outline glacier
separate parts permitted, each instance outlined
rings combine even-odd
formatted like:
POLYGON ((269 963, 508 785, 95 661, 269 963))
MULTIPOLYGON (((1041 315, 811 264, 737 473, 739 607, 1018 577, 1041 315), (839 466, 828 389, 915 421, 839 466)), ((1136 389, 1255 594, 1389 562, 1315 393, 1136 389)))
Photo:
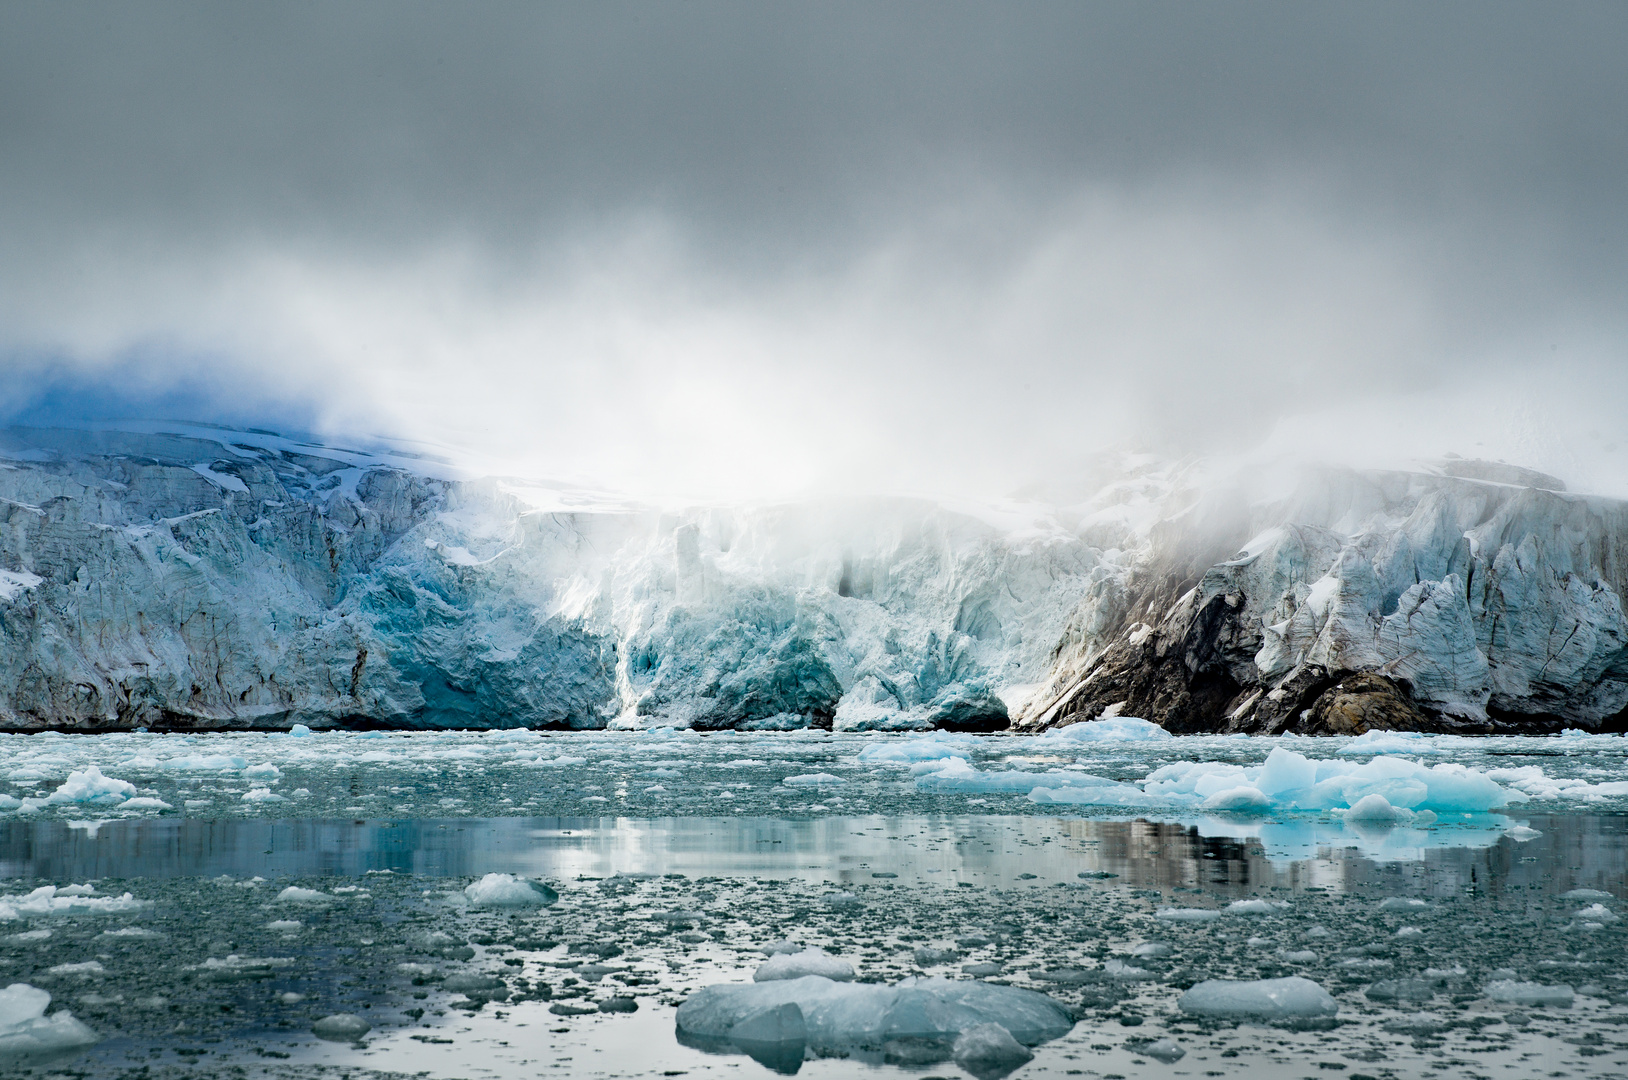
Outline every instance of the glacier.
POLYGON ((471 728, 1048 731, 1083 740, 1218 731, 1352 735, 1370 731, 1535 732, 1623 730, 1628 702, 1628 633, 1623 624, 1625 503, 1566 492, 1550 477, 1492 463, 1442 461, 1408 472, 1319 470, 1272 498, 1245 496, 1205 480, 1199 465, 1120 458, 1117 479, 1065 498, 976 504, 948 499, 877 497, 711 506, 639 503, 562 483, 473 475, 451 462, 391 447, 356 449, 254 431, 153 423, 78 429, 6 429, 0 447, 0 730, 41 731, 471 728))

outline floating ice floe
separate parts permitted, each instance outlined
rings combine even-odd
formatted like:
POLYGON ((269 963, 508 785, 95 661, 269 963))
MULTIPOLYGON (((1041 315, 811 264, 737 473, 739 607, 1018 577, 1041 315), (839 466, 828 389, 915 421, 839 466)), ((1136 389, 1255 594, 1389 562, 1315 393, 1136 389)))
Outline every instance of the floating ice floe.
POLYGON ((323 891, 294 886, 288 886, 278 894, 277 900, 283 902, 307 904, 324 904, 332 902, 336 897, 323 891))
POLYGON ((312 1027, 312 1032, 320 1038, 329 1041, 353 1042, 362 1038, 372 1029, 371 1023, 354 1014, 343 1013, 330 1015, 316 1021, 312 1027))
MULTIPOLYGON (((1333 759, 1315 760, 1280 746, 1273 749, 1263 764, 1251 766, 1222 762, 1179 761, 1156 769, 1138 787, 1080 774, 1027 774, 1037 781, 1029 796, 1034 802, 1130 808, 1197 808, 1215 811, 1303 810, 1344 812, 1348 816, 1361 807, 1357 820, 1428 824, 1437 811, 1480 812, 1526 801, 1527 795, 1501 787, 1486 773, 1455 763, 1431 765, 1382 756, 1362 763, 1333 759)), ((933 776, 967 775, 974 770, 964 764, 958 771, 952 764, 933 776)), ((988 774, 1015 777, 1022 774, 988 774)))
MULTIPOLYGON (((970 737, 937 735, 930 737, 908 737, 901 739, 888 739, 875 746, 866 747, 858 756, 860 762, 870 764, 906 764, 950 758, 971 758, 973 746, 970 737)), ((882 741, 883 736, 873 736, 882 741)))
POLYGON ((1511 979, 1496 979, 1486 984, 1482 992, 1494 1001, 1531 1007, 1547 1007, 1568 1008, 1572 1005, 1575 995, 1571 985, 1548 985, 1511 979))
POLYGON ((1154 741, 1167 740, 1173 738, 1170 732, 1157 724, 1141 718, 1120 716, 1076 723, 1049 730, 1039 738, 1042 742, 1154 741))
POLYGON ((1260 899, 1249 899, 1230 902, 1225 909, 1225 913, 1233 915, 1257 916, 1281 914, 1289 908, 1290 904, 1285 901, 1272 901, 1260 899))
POLYGON ((0 1062, 15 1064, 56 1055, 91 1045, 97 1041, 96 1033, 64 1009, 47 1017, 44 1012, 52 1000, 49 992, 24 983, 14 983, 0 991, 0 1062))
POLYGON ((464 895, 472 907, 515 909, 549 906, 559 899, 558 893, 548 886, 504 873, 490 873, 464 889, 464 895))
POLYGON ((1152 1058, 1166 1064, 1173 1064, 1185 1056, 1186 1051, 1168 1036, 1155 1039, 1134 1039, 1127 1042, 1126 1049, 1133 1053, 1152 1058))
POLYGON ((117 897, 99 897, 93 895, 94 890, 88 885, 62 887, 44 886, 24 895, 0 896, 0 921, 11 921, 22 917, 76 913, 118 913, 138 910, 145 906, 145 902, 137 899, 127 892, 117 897))
POLYGON ((1182 1012, 1198 1015, 1283 1020, 1331 1017, 1338 1011, 1338 1004, 1317 982, 1296 976, 1286 978, 1247 981, 1227 980, 1205 980, 1186 991, 1177 1003, 1182 1012))
POLYGON ((1436 822, 1438 816, 1431 810, 1413 810, 1392 805, 1383 794, 1374 793, 1362 797, 1348 809, 1343 811, 1336 809, 1332 812, 1353 824, 1362 823, 1383 825, 1394 824, 1428 825, 1436 822))
MULTIPOLYGON (((1080 772, 1057 771, 1044 773, 1020 771, 982 771, 960 758, 949 758, 917 776, 915 784, 919 790, 935 793, 981 793, 1033 794, 1037 789, 1056 788, 1122 789, 1127 795, 1140 796, 1140 792, 1130 785, 1080 772)), ((1070 801, 1065 798, 1052 801, 1070 801)))
POLYGON ((1188 908, 1161 908, 1156 913, 1156 918, 1168 922, 1205 922, 1221 918, 1221 912, 1214 909, 1188 908))
POLYGON ((1430 906, 1424 899, 1397 897, 1389 897, 1382 900, 1378 906, 1379 910, 1383 912, 1393 912, 1400 911, 1413 912, 1425 910, 1430 906))
POLYGON ((1577 888, 1562 894, 1562 899, 1575 900, 1585 900, 1606 901, 1615 899, 1614 895, 1605 891, 1587 888, 1577 888))
POLYGON ((826 772, 820 773, 804 774, 786 777, 781 781, 784 785, 794 787, 819 787, 846 784, 845 778, 826 772))
POLYGON ((245 957, 235 954, 230 954, 224 958, 211 957, 190 970, 198 971, 202 977, 219 982, 231 982, 256 980, 270 977, 282 969, 293 965, 294 959, 290 957, 245 957))
POLYGON ((104 776, 98 766, 92 765, 85 770, 71 772, 66 781, 43 801, 47 804, 118 805, 136 795, 137 789, 135 785, 123 780, 104 776))
POLYGON ((810 947, 799 952, 784 952, 773 955, 756 969, 753 976, 754 982, 766 982, 801 978, 805 976, 818 976, 838 982, 852 981, 855 977, 855 970, 849 963, 837 957, 833 957, 817 947, 810 947))
POLYGON ((1067 1008, 1042 993, 978 981, 908 978, 893 986, 840 982, 812 975, 790 980, 706 986, 690 996, 677 1010, 677 1027, 681 1040, 713 1048, 770 1051, 779 1046, 800 1061, 804 1048, 833 1053, 861 1046, 878 1047, 895 1040, 913 1040, 942 1046, 944 1059, 951 1056, 956 1038, 981 1025, 998 1024, 1015 1041, 1028 1047, 1063 1036, 1075 1023, 1067 1008))
POLYGON ((950 1057, 960 1067, 978 1079, 1000 1077, 1032 1059, 1033 1052, 1016 1040, 1006 1028, 996 1023, 975 1024, 960 1033, 951 1045, 950 1057))
POLYGON ((1367 732, 1347 742, 1334 753, 1347 756, 1390 754, 1419 755, 1433 755, 1446 753, 1453 736, 1434 736, 1413 732, 1380 731, 1376 730, 1367 732))

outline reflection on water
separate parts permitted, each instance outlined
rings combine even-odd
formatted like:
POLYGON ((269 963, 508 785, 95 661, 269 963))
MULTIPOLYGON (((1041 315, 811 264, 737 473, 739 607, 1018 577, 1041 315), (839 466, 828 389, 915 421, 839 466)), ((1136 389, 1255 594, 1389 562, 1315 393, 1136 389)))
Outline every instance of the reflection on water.
POLYGON ((1628 875, 1628 815, 1534 815, 1519 829, 1504 817, 1484 816, 1428 829, 1384 828, 1318 820, 1115 821, 992 816, 864 817, 783 820, 741 817, 660 819, 518 818, 381 821, 151 819, 103 822, 15 821, 0 823, 0 876, 62 882, 112 878, 355 876, 383 870, 436 877, 465 877, 500 871, 561 880, 629 873, 778 877, 841 883, 865 882, 884 874, 922 883, 1077 883, 1082 876, 1143 887, 1190 888, 1240 895, 1262 886, 1342 890, 1407 879, 1433 891, 1619 889, 1628 875))
MULTIPOLYGON (((1628 985, 1620 964, 1628 924, 1619 912, 1628 870, 1628 817, 1613 815, 1466 819, 1424 830, 1346 828, 1328 819, 1103 820, 951 816, 773 819, 461 818, 437 821, 133 820, 100 823, 10 822, 0 827, 0 893, 93 880, 103 898, 130 891, 136 903, 77 913, 24 909, 0 927, 4 979, 45 988, 102 1038, 74 1064, 94 1075, 123 1076, 132 1058, 185 1068, 276 1059, 281 1077, 310 1079, 318 1065, 450 1076, 580 1075, 583 1061, 610 1075, 765 1076, 750 1056, 708 1054, 675 1040, 673 1008, 702 985, 748 981, 775 942, 820 946, 883 984, 918 975, 986 979, 1050 995, 1083 1017, 1073 1033, 1042 1046, 1020 1076, 1115 1074, 1130 1078, 1171 1075, 1134 1047, 1153 1037, 1182 1041, 1193 1074, 1303 1077, 1307 1054, 1370 1076, 1437 1076, 1440 1055, 1496 1050, 1498 1063, 1592 1079, 1624 1075, 1628 985), (1334 1032, 1258 1034, 1181 1016, 1175 1001, 1196 980, 1311 978, 1339 999, 1343 1026, 1334 1032), (547 908, 481 909, 464 887, 491 871, 554 879, 560 896, 547 908), (1521 1011, 1486 995, 1484 987, 1509 978, 1576 988, 1575 1008, 1521 1011), (356 1013, 373 1025, 364 1046, 318 1042, 312 1026, 333 1013, 356 1013), (1209 919, 1169 918, 1162 908, 1211 908, 1209 919)), ((873 1055, 776 1062, 809 1077, 904 1076, 880 1046, 873 1055)))

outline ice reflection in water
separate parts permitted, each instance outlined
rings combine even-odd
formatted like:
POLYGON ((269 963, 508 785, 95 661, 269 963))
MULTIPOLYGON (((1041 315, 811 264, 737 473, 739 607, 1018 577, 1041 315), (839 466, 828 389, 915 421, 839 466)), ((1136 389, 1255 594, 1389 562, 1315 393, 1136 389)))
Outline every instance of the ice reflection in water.
MULTIPOLYGON (((500 1076, 530 1076, 546 1065, 567 1076, 585 1059, 628 1075, 756 1069, 749 1058, 711 1056, 675 1040, 672 1006, 701 985, 749 979, 769 943, 789 937, 852 960, 864 976, 891 983, 912 975, 988 978, 1053 995, 1085 1018, 1070 1036, 1042 1045, 1021 1075, 1067 1074, 1073 1068, 1162 1076, 1149 1048, 1165 1037, 1196 1062, 1295 1076, 1293 1054, 1322 1054, 1361 1071, 1379 1053, 1398 1077, 1440 1066, 1432 1054, 1490 1049, 1511 1061, 1607 1077, 1628 1064, 1618 1047, 1628 1016, 1620 903, 1628 873, 1628 818, 1617 815, 1476 816, 1422 830, 1341 824, 1323 817, 1209 818, 1175 821, 945 815, 829 818, 529 818, 369 821, 144 819, 77 827, 57 820, 0 825, 0 893, 93 880, 102 894, 131 891, 148 905, 135 913, 18 917, 0 926, 5 979, 44 987, 104 1037, 82 1064, 114 1076, 133 1053, 166 1062, 285 1054, 294 1073, 323 1064, 466 1076, 474 1063, 500 1076), (1338 996, 1346 1029, 1259 1037, 1184 1021, 1173 1007, 1184 985, 1201 978, 1277 978, 1310 977, 1338 996), (557 906, 515 914, 470 909, 463 886, 492 871, 552 880, 561 890, 557 906), (1496 980, 1576 988, 1576 1005, 1562 1014, 1488 998, 1482 990, 1496 980), (311 1025, 336 1011, 364 1015, 373 1026, 367 1050, 315 1040, 311 1025), (1160 919, 1161 908, 1219 909, 1244 898, 1254 903, 1207 921, 1160 919), (616 1000, 637 1003, 636 1012, 598 1011, 616 1000), (1422 900, 1423 906, 1383 907, 1384 897, 1422 900), (1599 891, 1595 899, 1563 899, 1576 888, 1599 891)), ((813 1077, 892 1067, 901 1050, 856 1046, 847 1058, 773 1062, 813 1077)))
POLYGON ((1076 883, 1080 875, 1142 887, 1200 887, 1229 895, 1264 885, 1342 889, 1405 877, 1436 881, 1438 888, 1523 889, 1557 892, 1579 887, 1618 889, 1628 875, 1623 815, 1526 815, 1516 821, 1499 815, 1469 815, 1425 829, 1379 826, 1307 817, 1120 821, 992 816, 856 817, 783 820, 752 818, 461 818, 444 820, 144 819, 104 822, 95 828, 56 821, 0 822, 0 877, 69 880, 237 876, 354 876, 379 871, 459 878, 501 871, 545 878, 603 877, 618 873, 774 876, 843 883, 863 882, 882 874, 925 883, 1076 883))

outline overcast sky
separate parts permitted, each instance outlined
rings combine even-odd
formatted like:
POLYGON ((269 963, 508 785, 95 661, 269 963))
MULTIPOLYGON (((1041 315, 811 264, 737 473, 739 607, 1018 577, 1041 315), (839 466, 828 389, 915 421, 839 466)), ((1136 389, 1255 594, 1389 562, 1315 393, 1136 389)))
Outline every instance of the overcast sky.
POLYGON ((656 492, 777 494, 814 486, 996 491, 1057 474, 1103 446, 1232 453, 1251 447, 1374 461, 1452 451, 1527 461, 1599 490, 1628 483, 1628 4, 882 3, 421 4, 395 3, 134 4, 0 3, 0 420, 160 416, 441 440, 513 467, 656 492))

